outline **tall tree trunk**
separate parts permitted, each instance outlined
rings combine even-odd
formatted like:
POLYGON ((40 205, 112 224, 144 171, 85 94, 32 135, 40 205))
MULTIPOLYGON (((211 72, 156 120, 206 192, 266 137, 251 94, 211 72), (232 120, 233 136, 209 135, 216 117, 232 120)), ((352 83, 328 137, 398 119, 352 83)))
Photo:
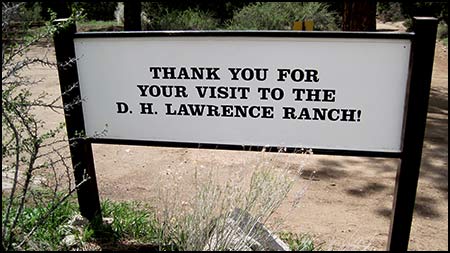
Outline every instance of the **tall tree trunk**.
POLYGON ((342 31, 376 31, 376 1, 370 0, 356 1, 348 0, 344 0, 343 10, 342 31))
POLYGON ((125 1, 124 4, 124 30, 127 31, 140 31, 141 29, 141 2, 129 1, 125 1))

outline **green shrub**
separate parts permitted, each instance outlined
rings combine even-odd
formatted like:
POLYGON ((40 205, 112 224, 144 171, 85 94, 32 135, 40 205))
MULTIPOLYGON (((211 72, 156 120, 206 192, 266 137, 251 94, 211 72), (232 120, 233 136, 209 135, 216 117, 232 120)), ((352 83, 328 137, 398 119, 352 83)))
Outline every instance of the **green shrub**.
POLYGON ((216 29, 218 25, 217 21, 213 18, 211 14, 203 11, 192 9, 181 11, 174 11, 163 16, 160 21, 160 25, 162 29, 172 30, 172 29, 195 30, 207 30, 216 29))
MULTIPOLYGON (((36 88, 46 78, 38 79, 30 73, 30 69, 37 67, 56 67, 56 63, 48 59, 46 51, 41 54, 35 54, 32 50, 38 43, 51 44, 50 40, 56 32, 79 18, 79 13, 73 13, 67 22, 55 24, 50 20, 44 26, 34 29, 29 22, 36 16, 23 12, 24 3, 4 2, 2 6, 2 179, 7 182, 6 188, 2 188, 2 250, 8 251, 25 249, 38 250, 54 250, 61 240, 52 234, 60 234, 54 227, 64 219, 64 213, 58 212, 68 205, 67 200, 75 191, 71 175, 72 167, 68 165, 69 156, 65 153, 68 147, 67 138, 63 135, 64 123, 57 127, 51 127, 36 114, 36 108, 49 109, 57 113, 62 113, 63 109, 58 103, 58 97, 51 97, 44 91, 32 93, 32 87, 36 88), (51 194, 43 194, 46 189, 51 194), (57 194, 61 191, 65 194, 57 194)), ((33 4, 33 13, 38 13, 39 8, 33 4)), ((57 16, 52 14, 52 20, 57 16)))
POLYGON ((42 22, 43 20, 42 16, 41 15, 42 9, 40 4, 36 2, 28 2, 21 6, 21 11, 20 9, 22 21, 31 22, 42 22))
POLYGON ((232 17, 234 11, 241 8, 248 3, 241 1, 232 0, 224 1, 220 0, 212 1, 199 0, 201 1, 178 1, 156 2, 142 2, 142 10, 149 18, 153 18, 158 16, 163 13, 166 9, 168 13, 176 10, 181 11, 189 9, 189 8, 209 13, 212 17, 218 20, 221 24, 232 17))
POLYGON ((102 204, 102 212, 105 217, 114 217, 111 227, 113 234, 113 239, 118 240, 124 240, 131 239, 138 242, 146 242, 159 243, 159 239, 158 225, 152 211, 151 211, 149 207, 144 204, 135 201, 121 202, 113 202, 106 199, 102 204))
POLYGON ((448 25, 444 22, 441 21, 438 26, 437 34, 437 38, 440 40, 446 40, 444 39, 448 38, 448 25))
POLYGON ((219 25, 218 20, 214 18, 212 14, 208 12, 202 11, 198 9, 176 10, 170 11, 159 5, 153 5, 154 8, 145 8, 144 12, 148 23, 144 27, 149 30, 210 30, 217 29, 219 25))
POLYGON ((282 240, 287 243, 292 251, 315 251, 322 250, 322 244, 316 244, 311 236, 307 234, 296 234, 288 232, 284 232, 279 235, 282 240))
MULTIPOLYGON (((100 20, 107 21, 114 20, 114 12, 116 8, 117 2, 108 2, 86 1, 79 2, 67 1, 63 2, 68 5, 72 10, 78 10, 83 9, 83 13, 86 13, 86 18, 89 20, 100 20)), ((56 12, 55 6, 57 1, 41 1, 36 4, 39 5, 41 10, 40 14, 44 20, 49 20, 51 16, 49 12, 49 9, 56 12)))
POLYGON ((328 6, 326 3, 312 2, 259 2, 247 6, 238 11, 235 12, 233 18, 229 23, 227 28, 233 30, 291 30, 294 21, 309 20, 314 21, 314 30, 338 30, 338 15, 334 12, 328 10, 328 6))
POLYGON ((115 19, 114 14, 114 12, 116 8, 117 3, 115 2, 91 2, 85 1, 87 2, 74 2, 72 8, 76 8, 75 9, 79 8, 83 9, 86 14, 86 19, 89 20, 99 20, 108 21, 113 20, 115 19))
MULTIPOLYGON (((29 205, 23 209, 23 215, 19 216, 18 223, 14 233, 14 239, 15 250, 62 250, 61 242, 64 237, 64 233, 62 226, 79 210, 75 199, 73 197, 68 200, 63 202, 48 216, 49 210, 53 208, 52 203, 47 204, 43 203, 37 203, 37 205, 29 205), (45 222, 38 226, 35 225, 45 218, 45 222), (18 246, 21 242, 26 242, 19 246, 18 246)), ((2 214, 6 210, 7 204, 7 198, 2 195, 2 214)), ((12 208, 12 212, 16 212, 20 205, 18 201, 13 203, 12 208)), ((11 223, 13 219, 6 221, 11 223)), ((49 194, 48 192, 44 192, 44 194, 49 194)))
POLYGON ((394 22, 401 21, 405 19, 404 15, 402 14, 401 3, 397 2, 378 2, 377 5, 377 18, 385 22, 394 22))

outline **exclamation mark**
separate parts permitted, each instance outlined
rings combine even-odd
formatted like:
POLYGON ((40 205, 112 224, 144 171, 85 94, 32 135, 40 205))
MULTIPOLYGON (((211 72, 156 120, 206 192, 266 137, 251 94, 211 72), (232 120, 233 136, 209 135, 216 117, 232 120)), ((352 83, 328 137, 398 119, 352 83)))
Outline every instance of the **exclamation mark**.
POLYGON ((359 122, 361 117, 361 110, 358 110, 357 113, 357 122, 359 122))

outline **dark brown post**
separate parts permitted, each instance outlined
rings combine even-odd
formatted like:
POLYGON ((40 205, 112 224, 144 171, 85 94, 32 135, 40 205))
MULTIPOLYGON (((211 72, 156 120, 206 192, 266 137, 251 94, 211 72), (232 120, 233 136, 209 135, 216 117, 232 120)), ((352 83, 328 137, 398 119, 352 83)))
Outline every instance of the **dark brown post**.
POLYGON ((414 37, 412 45, 411 63, 410 67, 409 99, 407 102, 407 114, 406 119, 402 154, 400 167, 397 172, 393 209, 391 221, 388 245, 388 250, 396 252, 400 252, 407 251, 413 215, 416 194, 419 176, 427 115, 427 111, 430 91, 436 38, 437 24, 437 19, 433 18, 423 18, 415 17, 413 27, 414 37))
POLYGON ((141 2, 137 1, 127 1, 125 2, 124 3, 124 30, 127 31, 141 31, 141 2))
POLYGON ((343 5, 342 26, 342 31, 376 31, 376 1, 372 0, 355 1, 351 0, 345 0, 343 5))
MULTIPOLYGON (((62 29, 54 35, 54 43, 56 56, 58 67, 58 72, 63 102, 67 132, 69 140, 70 150, 76 185, 80 184, 85 178, 89 178, 86 182, 82 183, 77 190, 78 199, 81 215, 85 217, 91 221, 95 218, 101 218, 101 211, 92 150, 91 144, 82 138, 85 132, 82 105, 80 99, 80 92, 78 84, 78 77, 77 68, 75 60, 74 35, 76 31, 76 26, 74 22, 62 29)), ((68 19, 58 19, 55 23, 64 23, 68 19)))

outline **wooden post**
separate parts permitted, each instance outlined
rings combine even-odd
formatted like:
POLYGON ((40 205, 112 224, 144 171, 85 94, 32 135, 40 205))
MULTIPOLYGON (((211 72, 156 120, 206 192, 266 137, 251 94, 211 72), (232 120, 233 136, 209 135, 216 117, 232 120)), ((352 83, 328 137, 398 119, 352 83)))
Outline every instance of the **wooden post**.
POLYGON ((404 135, 403 148, 400 167, 397 172, 393 209, 389 234, 388 247, 388 251, 400 252, 407 251, 413 215, 416 194, 419 176, 424 138, 432 74, 437 26, 437 19, 433 18, 419 18, 415 17, 413 27, 414 37, 412 45, 412 50, 409 81, 409 99, 407 102, 407 112, 404 135))
POLYGON ((376 31, 376 1, 372 0, 352 1, 354 0, 345 0, 343 3, 342 27, 342 31, 376 31))
POLYGON ((138 2, 132 1, 127 1, 125 2, 124 3, 124 30, 127 31, 141 31, 141 2, 137 1, 138 2))
MULTIPOLYGON (((84 135, 85 131, 84 126, 84 121, 79 88, 77 68, 75 60, 74 35, 76 31, 76 26, 74 22, 62 29, 54 35, 54 41, 55 51, 58 67, 58 72, 63 102, 67 132, 69 140, 70 150, 76 185, 80 184, 85 178, 89 178, 86 182, 82 183, 77 190, 78 199, 81 215, 92 221, 94 219, 101 218, 101 211, 93 157, 92 148, 90 143, 79 135, 84 135)), ((68 19, 58 19, 54 23, 63 23, 68 19)))

